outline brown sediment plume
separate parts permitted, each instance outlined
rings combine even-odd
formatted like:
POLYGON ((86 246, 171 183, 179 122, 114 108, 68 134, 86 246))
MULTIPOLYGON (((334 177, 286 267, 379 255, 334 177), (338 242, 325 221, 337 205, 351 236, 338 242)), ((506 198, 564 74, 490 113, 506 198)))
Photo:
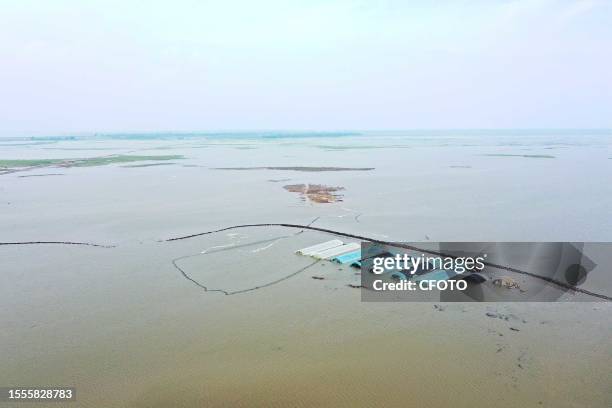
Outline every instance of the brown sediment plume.
POLYGON ((314 184, 296 184, 292 185, 285 185, 283 188, 290 192, 299 193, 303 201, 304 200, 309 200, 316 203, 332 203, 342 201, 342 195, 337 193, 337 192, 345 189, 342 187, 336 187, 314 184))

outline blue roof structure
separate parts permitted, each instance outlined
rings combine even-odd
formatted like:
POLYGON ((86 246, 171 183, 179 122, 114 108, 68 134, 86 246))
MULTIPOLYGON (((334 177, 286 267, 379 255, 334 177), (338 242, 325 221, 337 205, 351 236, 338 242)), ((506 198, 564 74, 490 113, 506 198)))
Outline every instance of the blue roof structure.
POLYGON ((351 264, 355 262, 357 262, 361 260, 361 249, 343 254, 333 258, 333 261, 337 262, 341 264, 347 264, 347 263, 351 264))

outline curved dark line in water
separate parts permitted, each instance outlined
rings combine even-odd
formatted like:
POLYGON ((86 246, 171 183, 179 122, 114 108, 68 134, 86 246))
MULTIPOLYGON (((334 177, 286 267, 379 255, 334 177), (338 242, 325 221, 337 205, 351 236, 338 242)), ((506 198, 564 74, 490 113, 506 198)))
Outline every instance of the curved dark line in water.
MULTIPOLYGON (((238 225, 210 231, 167 239, 166 238, 165 242, 177 241, 234 229, 254 227, 272 227, 277 226, 291 228, 297 228, 327 233, 332 235, 346 237, 364 241, 416 251, 446 257, 450 257, 455 258, 455 256, 435 251, 419 248, 411 245, 394 242, 380 240, 368 237, 322 228, 311 226, 312 222, 307 225, 284 223, 271 223, 249 224, 238 225)), ((593 292, 547 277, 510 267, 487 262, 483 262, 485 265, 499 269, 540 279, 563 288, 612 302, 612 297, 606 295, 593 292)))
MULTIPOLYGON (((258 244, 270 242, 275 242, 287 238, 301 234, 303 230, 290 235, 241 245, 234 245, 211 252, 206 252, 183 256, 172 260, 172 263, 175 268, 180 271, 183 277, 202 289, 206 292, 217 292, 222 293, 227 296, 244 293, 268 287, 289 279, 294 276, 306 270, 321 261, 318 260, 298 270, 278 279, 259 286, 235 291, 228 291, 221 289, 211 289, 190 276, 185 270, 178 265, 179 261, 192 257, 201 256, 243 247, 252 246, 258 244)), ((311 223, 317 222, 318 216, 311 223)))
POLYGON ((106 248, 115 248, 115 245, 105 245, 92 243, 82 242, 60 241, 26 241, 24 242, 0 242, 0 245, 45 245, 49 244, 66 245, 71 245, 88 246, 106 248))
POLYGON ((268 287, 289 279, 306 270, 320 262, 320 260, 317 260, 312 263, 303 267, 296 271, 290 274, 271 282, 267 283, 263 285, 238 291, 230 292, 229 295, 239 294, 251 291, 268 287))
MULTIPOLYGON (((202 289, 206 292, 218 292, 228 296, 244 293, 268 287, 289 279, 306 270, 320 262, 320 259, 290 274, 265 284, 245 289, 234 291, 228 291, 221 289, 211 289, 193 278, 183 269, 177 264, 180 260, 197 255, 190 255, 174 259, 172 262, 173 266, 180 271, 183 277, 202 289)), ((200 255, 206 255, 205 253, 200 255)))
POLYGON ((307 225, 283 223, 270 223, 248 224, 238 225, 194 234, 166 239, 165 242, 177 241, 225 231, 234 229, 254 227, 272 227, 277 226, 281 227, 305 229, 322 232, 334 235, 347 237, 365 241, 383 244, 392 244, 395 246, 401 246, 396 244, 367 237, 332 230, 318 227, 312 227, 312 222, 307 225))

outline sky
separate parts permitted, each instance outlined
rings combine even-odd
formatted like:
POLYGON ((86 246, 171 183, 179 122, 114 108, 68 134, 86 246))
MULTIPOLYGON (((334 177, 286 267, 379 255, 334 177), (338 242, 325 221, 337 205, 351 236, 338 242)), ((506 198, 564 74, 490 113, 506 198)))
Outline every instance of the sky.
POLYGON ((328 130, 451 128, 612 128, 612 0, 362 1, 234 1, 176 0, 170 1, 0 0, 0 135, 87 132, 241 130, 269 129, 328 130))

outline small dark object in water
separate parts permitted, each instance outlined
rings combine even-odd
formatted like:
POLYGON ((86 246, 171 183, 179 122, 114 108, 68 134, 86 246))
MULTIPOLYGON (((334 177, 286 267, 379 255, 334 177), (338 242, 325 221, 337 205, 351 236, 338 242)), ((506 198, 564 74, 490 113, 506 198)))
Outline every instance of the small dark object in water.
POLYGON ((326 278, 317 276, 312 276, 312 279, 319 280, 323 280, 326 278))
POLYGON ((497 318, 500 316, 496 313, 492 312, 486 312, 486 316, 489 317, 493 318, 497 318))
POLYGON ((346 286, 353 288, 364 288, 364 286, 363 285, 359 285, 349 284, 346 286))
POLYGON ((435 303, 433 307, 438 311, 444 311, 446 307, 441 305, 436 304, 435 303))
POLYGON ((512 288, 520 289, 519 285, 515 280, 511 278, 506 276, 501 277, 493 280, 493 285, 504 288, 509 289, 514 289, 512 288))
POLYGON ((516 332, 520 331, 520 329, 512 327, 509 327, 509 329, 513 331, 518 331, 516 332))

